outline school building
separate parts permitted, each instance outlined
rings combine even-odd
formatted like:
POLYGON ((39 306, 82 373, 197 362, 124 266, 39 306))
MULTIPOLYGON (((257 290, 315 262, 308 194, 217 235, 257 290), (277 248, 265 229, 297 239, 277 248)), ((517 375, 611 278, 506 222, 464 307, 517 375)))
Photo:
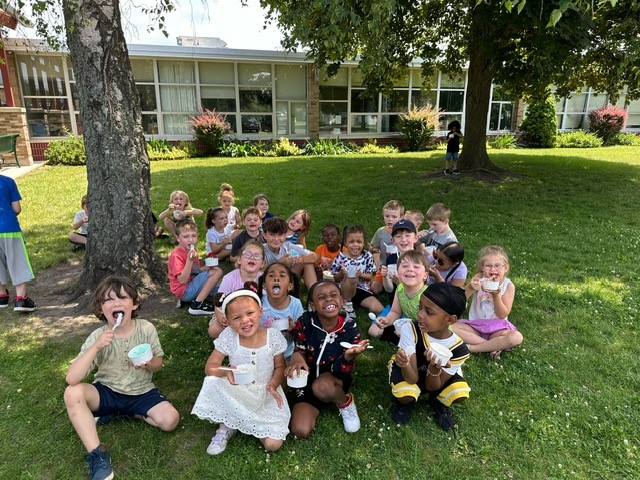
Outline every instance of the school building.
MULTIPOLYGON (((442 111, 439 135, 444 133, 448 122, 457 119, 465 130, 466 71, 461 79, 439 73, 428 79, 422 79, 419 60, 412 63, 407 74, 396 81, 392 92, 378 94, 372 98, 365 95, 357 62, 344 62, 336 76, 328 77, 325 71, 316 69, 303 53, 235 49, 189 45, 186 41, 180 46, 128 45, 131 63, 141 102, 144 132, 148 139, 192 140, 188 119, 204 107, 225 114, 235 136, 241 139, 267 139, 283 137, 294 139, 340 138, 346 140, 374 138, 383 143, 398 140, 397 126, 399 115, 414 106, 434 105, 442 111)), ((42 160, 48 141, 64 136, 67 131, 80 135, 83 130, 82 113, 79 109, 73 68, 68 53, 49 51, 41 40, 5 39, 0 55, 4 59, 0 87, 0 133, 20 133, 18 153, 21 159, 42 160)), ((588 111, 605 105, 608 97, 586 88, 581 92, 557 101, 558 124, 561 131, 586 128, 588 111)), ((492 135, 514 130, 523 118, 524 104, 506 95, 494 84, 491 94, 487 134, 492 135)), ((640 132, 640 101, 633 101, 626 107, 629 114, 626 131, 640 132)))

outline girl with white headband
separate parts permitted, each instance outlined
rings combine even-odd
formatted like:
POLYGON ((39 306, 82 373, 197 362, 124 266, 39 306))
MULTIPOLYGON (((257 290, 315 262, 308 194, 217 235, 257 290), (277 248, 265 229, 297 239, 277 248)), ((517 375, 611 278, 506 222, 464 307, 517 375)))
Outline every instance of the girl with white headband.
POLYGON ((286 340, 278 330, 259 327, 262 308, 260 299, 254 291, 242 288, 224 297, 221 309, 229 325, 214 342, 214 349, 205 366, 206 378, 192 411, 198 418, 221 424, 206 451, 211 455, 217 455, 225 450, 228 440, 237 430, 259 438, 267 451, 275 451, 279 449, 289 432, 288 427, 290 411, 281 386, 284 378, 286 340), (228 355, 230 367, 223 367, 222 362, 228 355))

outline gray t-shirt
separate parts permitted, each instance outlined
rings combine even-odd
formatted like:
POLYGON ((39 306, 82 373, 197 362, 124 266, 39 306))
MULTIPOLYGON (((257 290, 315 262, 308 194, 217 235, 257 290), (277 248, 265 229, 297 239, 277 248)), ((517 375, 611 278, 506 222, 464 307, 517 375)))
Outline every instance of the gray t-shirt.
POLYGON ((429 230, 428 234, 425 236, 420 238, 418 242, 425 244, 425 246, 429 246, 438 247, 452 241, 457 241, 456 236, 452 230, 439 234, 433 230, 429 230))

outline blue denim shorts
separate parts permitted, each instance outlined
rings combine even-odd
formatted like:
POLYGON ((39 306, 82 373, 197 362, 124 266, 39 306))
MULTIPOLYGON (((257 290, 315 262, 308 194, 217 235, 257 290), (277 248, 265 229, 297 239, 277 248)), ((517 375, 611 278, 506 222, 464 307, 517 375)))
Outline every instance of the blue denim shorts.
MULTIPOLYGON (((204 271, 199 273, 189 282, 187 288, 184 293, 181 299, 182 301, 189 302, 194 301, 202 289, 209 276, 208 271, 204 271)), ((214 292, 211 293, 213 296, 214 292)))
POLYGON ((457 161, 459 156, 459 153, 457 152, 446 152, 446 160, 452 160, 457 161))

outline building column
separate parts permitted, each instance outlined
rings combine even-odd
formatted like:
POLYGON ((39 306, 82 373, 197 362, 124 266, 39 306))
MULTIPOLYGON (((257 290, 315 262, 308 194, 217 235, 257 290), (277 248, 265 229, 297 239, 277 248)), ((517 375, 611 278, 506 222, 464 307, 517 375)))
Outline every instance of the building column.
POLYGON ((307 88, 308 102, 308 133, 310 140, 319 140, 319 90, 318 71, 316 66, 311 64, 307 70, 308 74, 307 88))

